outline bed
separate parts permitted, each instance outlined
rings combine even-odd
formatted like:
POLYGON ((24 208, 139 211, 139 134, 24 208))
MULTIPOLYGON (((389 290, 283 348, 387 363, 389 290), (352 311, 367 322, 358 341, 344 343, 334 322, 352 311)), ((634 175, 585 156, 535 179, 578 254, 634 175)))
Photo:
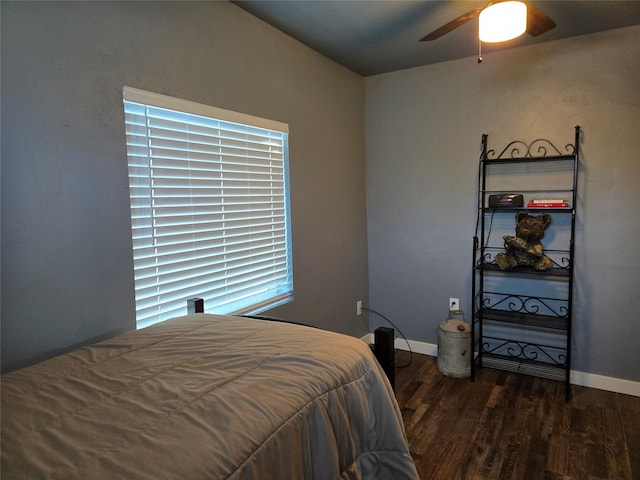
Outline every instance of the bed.
POLYGON ((402 420, 391 386, 367 345, 356 338, 290 323, 199 313, 184 316, 92 345, 2 376, 1 470, 3 479, 184 479, 418 479, 408 448, 402 420))

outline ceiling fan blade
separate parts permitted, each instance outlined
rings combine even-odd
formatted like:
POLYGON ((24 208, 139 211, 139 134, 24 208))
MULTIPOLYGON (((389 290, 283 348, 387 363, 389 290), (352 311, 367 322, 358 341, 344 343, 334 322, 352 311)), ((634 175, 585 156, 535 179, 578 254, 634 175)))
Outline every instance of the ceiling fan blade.
POLYGON ((455 29, 478 16, 484 7, 479 7, 460 16, 435 30, 421 38, 420 41, 429 41, 434 40, 455 29))
POLYGON ((527 3, 527 32, 533 36, 537 36, 550 30, 557 26, 556 24, 549 16, 539 9, 527 3))

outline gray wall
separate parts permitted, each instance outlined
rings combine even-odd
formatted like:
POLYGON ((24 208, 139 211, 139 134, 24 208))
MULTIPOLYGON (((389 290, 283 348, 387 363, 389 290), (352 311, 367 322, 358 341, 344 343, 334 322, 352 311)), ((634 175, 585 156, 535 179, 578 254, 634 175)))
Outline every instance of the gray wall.
POLYGON ((355 316, 355 301, 368 298, 365 205, 363 79, 288 37, 228 2, 1 2, 2 118, 2 369, 9 370, 78 345, 134 328, 135 320, 126 158, 121 89, 126 85, 288 123, 290 127, 290 169, 295 300, 271 313, 361 337, 367 326, 355 316))
POLYGON ((410 339, 436 344, 436 325, 445 319, 449 296, 462 297, 462 309, 470 315, 472 248, 475 218, 477 174, 481 134, 489 134, 489 146, 500 150, 512 139, 532 141, 543 136, 560 147, 573 142, 575 124, 583 128, 576 248, 576 274, 573 369, 640 382, 640 250, 636 244, 640 234, 638 207, 640 200, 640 88, 640 27, 634 27, 488 54, 480 66, 471 58, 365 78, 365 94, 369 273, 371 306, 389 316, 410 339))

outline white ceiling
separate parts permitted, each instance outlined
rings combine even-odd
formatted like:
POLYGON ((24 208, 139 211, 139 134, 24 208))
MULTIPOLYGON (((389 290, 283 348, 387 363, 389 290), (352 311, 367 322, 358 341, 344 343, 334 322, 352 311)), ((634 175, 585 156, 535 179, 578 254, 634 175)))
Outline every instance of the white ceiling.
MULTIPOLYGON (((365 76, 477 55, 477 20, 472 21, 434 41, 418 42, 421 37, 442 25, 477 7, 486 5, 488 1, 396 0, 232 0, 235 4, 353 71, 365 76)), ((498 46, 483 44, 483 53, 509 48, 632 25, 640 24, 640 1, 636 0, 553 0, 529 1, 556 21, 557 27, 537 37, 527 35, 498 46)))

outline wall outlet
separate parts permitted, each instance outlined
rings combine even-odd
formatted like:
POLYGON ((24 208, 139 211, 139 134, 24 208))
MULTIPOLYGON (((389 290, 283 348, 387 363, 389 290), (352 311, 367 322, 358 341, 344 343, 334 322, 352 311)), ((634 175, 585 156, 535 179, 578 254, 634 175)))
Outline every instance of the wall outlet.
POLYGON ((356 315, 358 316, 362 315, 362 301, 360 300, 359 299, 356 303, 356 315))
POLYGON ((456 310, 460 310, 460 303, 459 298, 454 297, 450 297, 449 300, 449 310, 452 311, 456 310))

